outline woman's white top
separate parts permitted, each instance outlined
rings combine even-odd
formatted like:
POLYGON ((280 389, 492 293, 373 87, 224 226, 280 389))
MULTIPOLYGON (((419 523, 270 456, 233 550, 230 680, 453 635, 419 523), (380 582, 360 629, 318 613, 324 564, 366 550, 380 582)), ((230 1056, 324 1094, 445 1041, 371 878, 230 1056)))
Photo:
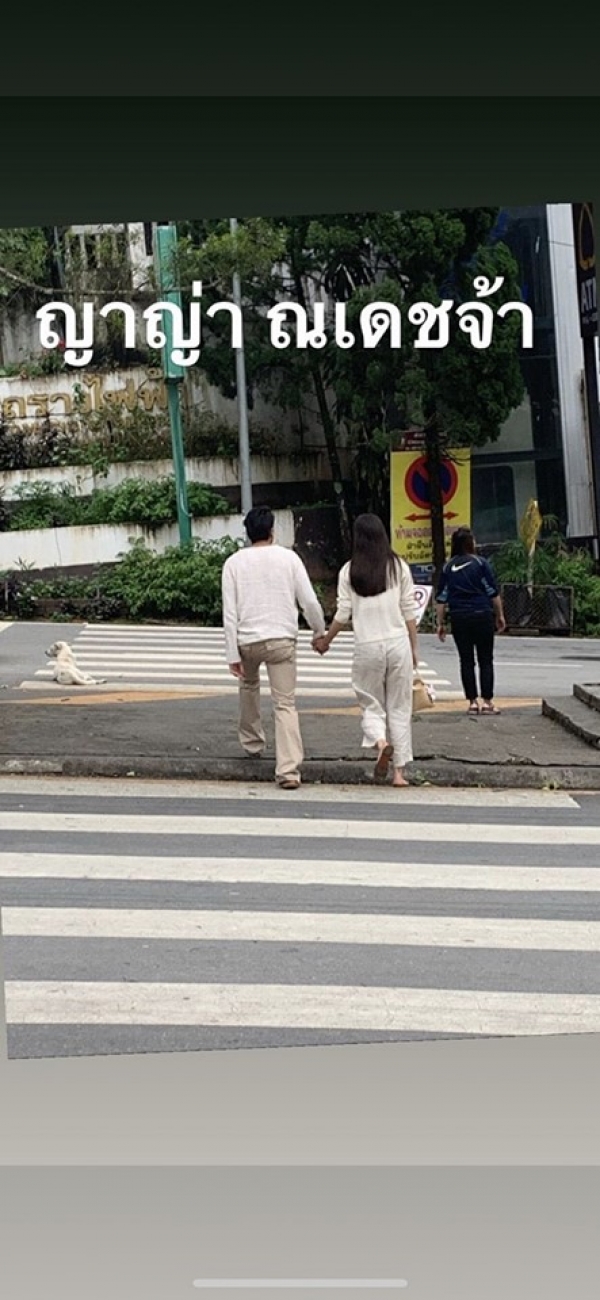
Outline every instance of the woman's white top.
POLYGON ((400 560, 397 579, 382 593, 375 596, 363 597, 354 592, 350 584, 350 562, 342 566, 338 578, 336 621, 343 625, 352 621, 355 643, 377 642, 390 640, 406 633, 406 622, 418 619, 418 610, 415 598, 414 584, 410 568, 404 560, 400 560))

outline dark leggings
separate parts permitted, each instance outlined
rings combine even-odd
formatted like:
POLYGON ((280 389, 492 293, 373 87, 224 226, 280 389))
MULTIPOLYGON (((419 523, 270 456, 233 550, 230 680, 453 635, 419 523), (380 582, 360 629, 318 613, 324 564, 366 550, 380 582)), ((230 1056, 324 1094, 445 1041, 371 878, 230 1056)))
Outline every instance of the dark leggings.
POLYGON ((475 651, 477 655, 481 692, 481 699, 492 700, 494 691, 494 647, 495 621, 493 612, 470 615, 465 614, 453 615, 451 619, 452 633, 459 655, 462 685, 467 699, 474 702, 478 696, 475 666, 475 651))

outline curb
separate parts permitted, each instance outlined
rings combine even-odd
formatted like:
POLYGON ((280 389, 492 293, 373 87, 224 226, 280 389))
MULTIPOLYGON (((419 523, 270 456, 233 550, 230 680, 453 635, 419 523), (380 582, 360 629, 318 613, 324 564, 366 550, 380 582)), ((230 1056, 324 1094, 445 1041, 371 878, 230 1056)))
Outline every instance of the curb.
MULTIPOLYGON (((136 759, 85 757, 81 758, 37 760, 24 758, 0 759, 0 775, 55 775, 64 777, 145 778, 168 780, 228 781, 243 783, 271 783, 275 780, 271 763, 241 759, 206 760, 175 758, 140 758, 136 759)), ((565 767, 540 767, 532 765, 486 763, 474 764, 442 760, 432 762, 416 760, 405 769, 411 785, 468 788, 600 791, 600 764, 565 767)), ((302 769, 303 784, 372 785, 373 763, 344 760, 307 760, 302 769)))

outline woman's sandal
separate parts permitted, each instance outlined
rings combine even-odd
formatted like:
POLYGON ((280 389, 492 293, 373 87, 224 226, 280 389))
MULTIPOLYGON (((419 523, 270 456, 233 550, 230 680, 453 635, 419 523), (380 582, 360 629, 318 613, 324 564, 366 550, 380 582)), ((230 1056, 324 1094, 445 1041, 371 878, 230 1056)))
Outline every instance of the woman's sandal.
POLYGON ((481 710, 479 704, 476 702, 470 704, 467 711, 467 716, 474 717, 479 716, 481 710))
POLYGON ((388 775, 390 763, 393 756, 394 750, 392 744, 386 744, 380 751, 374 770, 374 778, 377 783, 384 783, 388 775))
POLYGON ((499 715, 502 711, 493 704, 483 704, 481 708, 480 712, 485 715, 499 715))

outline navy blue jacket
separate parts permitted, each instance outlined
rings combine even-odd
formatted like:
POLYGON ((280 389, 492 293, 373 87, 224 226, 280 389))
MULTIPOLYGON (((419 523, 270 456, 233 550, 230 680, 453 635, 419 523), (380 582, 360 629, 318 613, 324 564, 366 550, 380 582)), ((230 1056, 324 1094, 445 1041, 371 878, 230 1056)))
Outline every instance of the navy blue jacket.
POLYGON ((492 601, 499 593, 497 582, 489 563, 484 558, 474 555, 452 556, 443 568, 437 595, 437 601, 448 605, 450 614, 476 614, 488 612, 492 609, 492 601))

